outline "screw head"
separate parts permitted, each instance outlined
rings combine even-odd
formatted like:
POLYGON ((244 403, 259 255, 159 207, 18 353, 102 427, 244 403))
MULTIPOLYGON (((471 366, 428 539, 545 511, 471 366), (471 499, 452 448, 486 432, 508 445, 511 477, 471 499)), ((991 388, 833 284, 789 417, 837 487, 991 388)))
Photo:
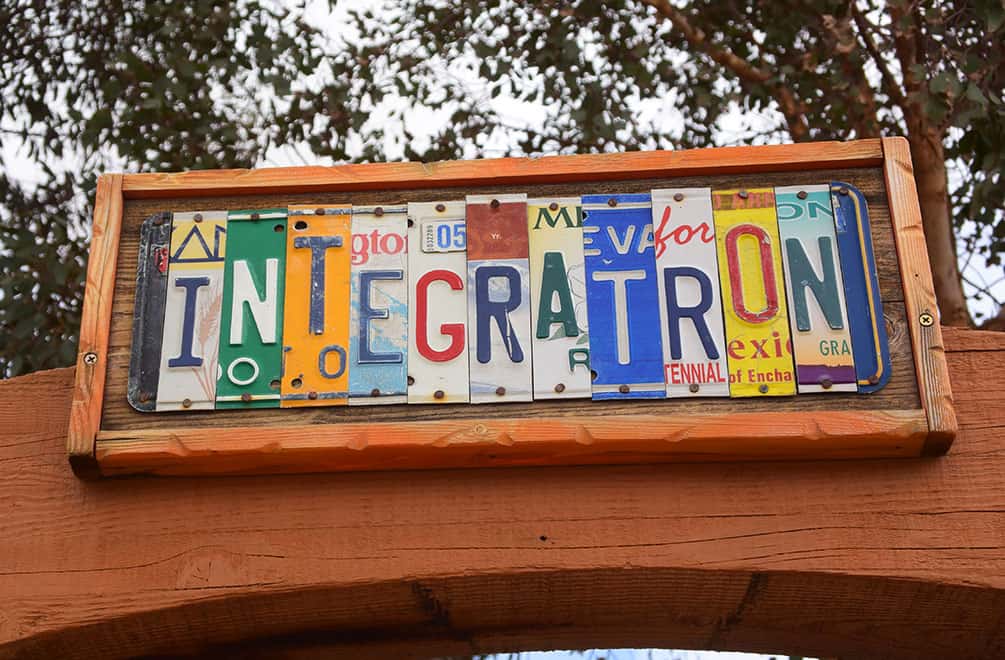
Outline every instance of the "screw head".
POLYGON ((253 396, 249 393, 245 392, 246 393, 242 393, 241 398, 242 402, 247 403, 251 402, 253 396))
POLYGON ((608 206, 613 207, 617 206, 617 202, 618 203, 616 199, 612 197, 613 198, 609 198, 607 202, 608 206))
POLYGON ((556 393, 560 393, 564 392, 566 388, 564 384, 563 383, 559 383, 554 386, 554 390, 556 393))
POLYGON ((260 214, 256 212, 251 214, 250 217, 251 220, 256 221, 260 219, 260 214))
POLYGON ((187 409, 191 407, 193 403, 190 398, 185 398, 182 402, 182 407, 187 409))
POLYGON ((498 386, 495 392, 498 396, 504 396, 506 393, 506 388, 502 386, 498 386))
POLYGON ((920 324, 924 327, 931 327, 934 323, 934 316, 930 313, 926 311, 919 316, 919 320, 920 324))
POLYGON ((315 209, 315 215, 323 215, 326 213, 325 212, 324 208, 320 208, 315 209))
POLYGON ((554 211, 558 210, 559 206, 556 202, 552 202, 549 206, 550 211, 554 211))
POLYGON ((414 385, 415 381, 414 377, 410 376, 408 376, 407 379, 407 383, 409 386, 414 385))
POLYGON ((700 387, 697 383, 693 383, 689 385, 689 391, 692 393, 698 393, 700 389, 700 387))
POLYGON ((384 209, 381 207, 376 207, 374 211, 374 215, 378 217, 380 217, 384 215, 384 209))
POLYGON ((193 217, 193 221, 197 223, 199 223, 203 221, 203 217, 201 213, 195 213, 193 217))
POLYGON ((873 375, 869 376, 868 381, 870 384, 874 385, 878 383, 879 382, 879 378, 877 375, 873 374, 873 375))
POLYGON ((683 193, 678 192, 674 194, 673 199, 678 202, 683 201, 684 197, 683 193))
POLYGON ((630 392, 630 387, 624 384, 619 386, 619 392, 623 394, 626 394, 630 392))
POLYGON ((761 384, 758 389, 761 394, 764 394, 768 392, 768 386, 765 384, 761 384))
POLYGON ((318 394, 316 391, 312 391, 308 393, 308 399, 311 400, 317 400, 318 396, 318 394))
POLYGON ((849 190, 846 186, 843 186, 838 189, 839 194, 844 195, 848 195, 850 191, 849 190))
POLYGON ((97 363, 98 357, 96 353, 92 352, 86 352, 83 358, 85 364, 89 365, 93 365, 97 363))
POLYGON ((379 397, 381 393, 379 389, 380 388, 375 388, 371 390, 370 395, 372 397, 379 397))
POLYGON ((500 203, 498 199, 492 199, 490 203, 490 207, 494 210, 499 208, 500 207, 500 203))
POLYGON ((445 394, 443 390, 436 390, 433 395, 435 399, 440 400, 444 398, 445 394))
POLYGON ((806 191, 801 190, 797 192, 797 198, 801 200, 805 200, 807 198, 807 194, 806 191))
POLYGON ((824 390, 829 389, 833 386, 833 382, 831 378, 825 376, 820 378, 819 383, 824 390))
POLYGON ((438 203, 435 208, 436 211, 441 213, 445 211, 445 205, 442 203, 438 203))
POLYGON ((748 191, 744 189, 742 189, 738 191, 738 196, 742 199, 748 199, 749 195, 748 191))

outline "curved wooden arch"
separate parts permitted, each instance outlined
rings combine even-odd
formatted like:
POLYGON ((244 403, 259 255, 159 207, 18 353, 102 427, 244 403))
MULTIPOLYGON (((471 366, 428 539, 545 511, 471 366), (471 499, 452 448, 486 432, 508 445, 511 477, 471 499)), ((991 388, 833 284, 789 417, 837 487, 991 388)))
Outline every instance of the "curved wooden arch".
POLYGON ((222 652, 251 656, 419 657, 519 649, 672 646, 857 657, 1005 657, 1005 396, 1005 335, 945 329, 961 433, 950 456, 934 459, 473 470, 237 478, 76 480, 66 464, 64 441, 74 378, 70 368, 0 382, 0 657, 117 657, 146 654, 222 652))

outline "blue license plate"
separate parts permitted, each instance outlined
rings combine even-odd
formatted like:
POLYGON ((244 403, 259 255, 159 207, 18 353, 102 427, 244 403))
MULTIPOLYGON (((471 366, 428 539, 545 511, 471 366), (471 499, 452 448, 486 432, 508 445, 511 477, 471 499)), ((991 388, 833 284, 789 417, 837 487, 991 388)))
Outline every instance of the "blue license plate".
POLYGON ((650 194, 621 194, 617 195, 591 195, 582 197, 585 265, 587 281, 587 307, 591 340, 590 361, 593 372, 592 399, 664 398, 666 394, 663 371, 661 330, 652 225, 650 194))

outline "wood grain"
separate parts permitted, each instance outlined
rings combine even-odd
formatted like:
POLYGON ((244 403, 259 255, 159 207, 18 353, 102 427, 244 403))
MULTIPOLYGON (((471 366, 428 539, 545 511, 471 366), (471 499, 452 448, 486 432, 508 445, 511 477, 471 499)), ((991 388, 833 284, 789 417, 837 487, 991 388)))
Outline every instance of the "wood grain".
POLYGON ((94 457, 94 445, 101 418, 107 369, 113 291, 116 283, 116 269, 122 222, 122 175, 111 174, 99 177, 95 199, 91 246, 87 272, 78 350, 76 380, 67 440, 67 452, 74 472, 83 477, 94 477, 98 471, 94 457))
POLYGON ((188 479, 128 478, 86 482, 73 478, 66 466, 64 441, 75 378, 71 368, 0 382, 0 563, 0 657, 112 658, 197 652, 255 657, 425 657, 548 648, 631 647, 707 648, 854 658, 996 658, 1005 656, 1005 414, 1005 382, 986 376, 1005 369, 1005 335, 943 329, 960 430, 952 454, 936 459, 525 468, 188 479))
POLYGON ((725 174, 780 171, 804 172, 808 170, 879 166, 883 160, 880 140, 869 139, 850 142, 826 142, 748 147, 733 147, 680 151, 664 151, 440 162, 432 163, 386 163, 336 166, 200 171, 166 174, 127 174, 124 180, 124 193, 128 199, 223 195, 249 193, 284 194, 314 192, 411 189, 416 188, 521 185, 560 182, 639 179, 707 174, 725 174))
POLYGON ((938 309, 925 240, 909 145, 905 137, 883 138, 884 169, 897 248, 904 286, 908 323, 912 338, 920 398, 928 418, 930 433, 924 449, 926 455, 944 455, 952 444, 958 428, 940 326, 938 322, 938 309), (920 321, 926 317, 930 320, 927 325, 920 321))
POLYGON ((667 415, 792 410, 920 410, 909 334, 906 329, 899 266, 894 248, 881 168, 794 173, 772 173, 572 184, 551 184, 528 188, 466 188, 449 192, 457 198, 469 193, 528 191, 547 196, 586 192, 637 192, 663 187, 705 185, 720 187, 780 185, 841 180, 856 186, 866 195, 870 213, 883 301, 885 307, 894 372, 889 386, 875 395, 809 395, 787 400, 758 401, 694 400, 612 402, 543 402, 486 406, 400 406, 373 408, 329 407, 292 411, 216 411, 207 414, 182 413, 152 417, 135 411, 126 402, 126 380, 129 364, 134 286, 125 273, 134 273, 139 227, 144 217, 166 208, 182 211, 216 208, 267 208, 285 204, 348 201, 354 204, 399 203, 406 200, 429 201, 443 198, 443 189, 427 189, 399 192, 389 201, 387 192, 361 192, 283 196, 263 196, 127 201, 119 263, 120 277, 117 283, 111 335, 110 377, 101 430, 114 433, 148 429, 152 420, 177 427, 224 428, 231 427, 384 422, 524 418, 528 416, 567 417, 622 414, 667 415))

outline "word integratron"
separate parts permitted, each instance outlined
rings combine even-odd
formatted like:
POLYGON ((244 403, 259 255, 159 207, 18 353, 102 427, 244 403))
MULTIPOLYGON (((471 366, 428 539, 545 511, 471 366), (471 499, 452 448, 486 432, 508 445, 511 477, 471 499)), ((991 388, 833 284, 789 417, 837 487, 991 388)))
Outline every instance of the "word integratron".
POLYGON ((379 206, 293 206, 275 209, 160 213, 142 224, 128 392, 131 406, 142 411, 162 411, 347 405, 473 403, 589 398, 602 399, 781 396, 812 393, 877 391, 890 379, 890 360, 864 196, 851 185, 835 183, 742 190, 688 188, 536 199, 520 194, 474 195, 462 200, 379 206))

